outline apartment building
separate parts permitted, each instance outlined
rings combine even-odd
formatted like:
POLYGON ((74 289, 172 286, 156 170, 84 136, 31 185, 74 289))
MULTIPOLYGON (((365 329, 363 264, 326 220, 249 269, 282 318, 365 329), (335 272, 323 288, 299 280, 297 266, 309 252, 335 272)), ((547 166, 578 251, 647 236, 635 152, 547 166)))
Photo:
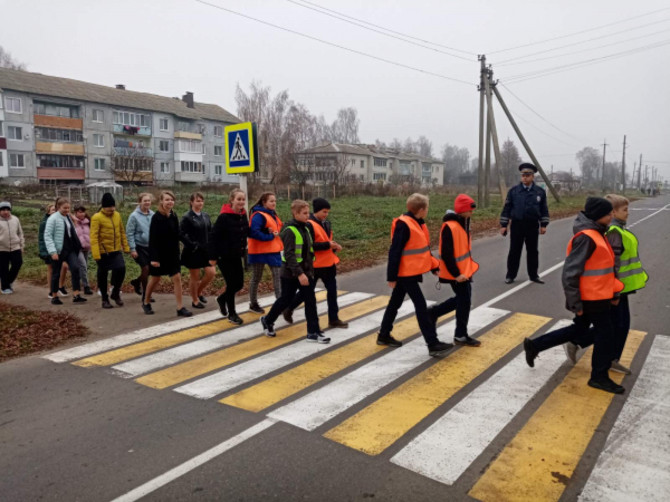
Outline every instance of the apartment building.
POLYGON ((445 164, 439 160, 419 155, 379 149, 375 145, 330 143, 301 151, 296 156, 298 169, 304 172, 309 183, 326 183, 338 175, 340 182, 375 183, 384 183, 399 184, 407 182, 418 183, 424 186, 437 186, 443 184, 445 164))
POLYGON ((45 183, 80 183, 108 180, 140 184, 209 183, 237 183, 237 176, 225 175, 224 138, 224 126, 240 122, 237 117, 217 105, 195 102, 193 92, 186 92, 180 99, 127 90, 122 84, 111 87, 63 78, 22 71, 0 68, 0 182, 45 183))

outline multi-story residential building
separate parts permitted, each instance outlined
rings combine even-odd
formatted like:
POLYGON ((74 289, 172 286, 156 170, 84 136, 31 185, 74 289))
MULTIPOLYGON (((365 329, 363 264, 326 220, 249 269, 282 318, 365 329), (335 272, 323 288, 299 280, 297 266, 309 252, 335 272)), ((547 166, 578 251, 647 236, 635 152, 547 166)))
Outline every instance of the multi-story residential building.
POLYGON ((217 105, 195 102, 193 93, 188 92, 180 99, 126 90, 122 84, 112 87, 22 71, 0 68, 0 180, 26 182, 76 182, 111 180, 148 184, 237 182, 237 176, 225 175, 224 126, 240 122, 238 118, 217 105))
POLYGON ((398 184, 406 182, 416 183, 426 186, 442 185, 445 166, 445 162, 416 154, 401 153, 396 151, 379 149, 373 145, 331 143, 300 151, 296 156, 297 166, 309 183, 319 183, 332 181, 336 176, 340 182, 377 183, 387 183, 398 184))

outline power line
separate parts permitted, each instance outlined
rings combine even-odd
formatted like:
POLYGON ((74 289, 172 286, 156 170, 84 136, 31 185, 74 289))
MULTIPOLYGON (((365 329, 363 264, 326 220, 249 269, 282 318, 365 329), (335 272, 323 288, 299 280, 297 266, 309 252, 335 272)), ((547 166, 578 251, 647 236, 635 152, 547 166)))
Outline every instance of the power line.
POLYGON ((359 55, 382 62, 436 77, 464 84, 472 87, 474 84, 470 82, 408 65, 377 56, 331 42, 266 21, 254 17, 202 0, 194 0, 195 2, 248 19, 298 36, 359 55))
POLYGON ((521 45, 499 50, 486 52, 490 55, 498 53, 506 52, 517 49, 541 44, 574 36, 623 23, 665 11, 670 10, 670 6, 665 8, 659 9, 636 16, 631 17, 621 20, 587 29, 567 34, 521 45))
MULTIPOLYGON (((553 49, 538 52, 517 58, 514 58, 497 63, 496 66, 507 66, 530 63, 540 61, 557 58, 589 51, 595 50, 649 37, 668 32, 669 30, 665 29, 643 35, 598 46, 579 50, 566 53, 529 60, 517 61, 519 59, 567 47, 567 45, 553 49)), ((596 39, 591 39, 585 42, 594 40, 596 39)), ((569 44, 573 46, 578 44, 569 44)))
POLYGON ((327 11, 352 20, 377 28, 411 39, 424 43, 467 54, 473 56, 477 56, 477 54, 472 52, 459 49, 423 39, 376 24, 334 10, 306 0, 299 0, 304 4, 308 4, 324 11, 327 11))

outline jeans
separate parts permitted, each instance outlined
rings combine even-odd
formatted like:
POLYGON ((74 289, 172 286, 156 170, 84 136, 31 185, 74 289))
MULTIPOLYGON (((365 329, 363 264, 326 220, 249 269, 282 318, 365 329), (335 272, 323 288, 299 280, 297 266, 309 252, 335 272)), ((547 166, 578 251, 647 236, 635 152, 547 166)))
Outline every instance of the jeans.
POLYGON ((456 327, 454 336, 460 338, 468 337, 468 330, 467 328, 469 319, 471 304, 471 294, 472 290, 470 281, 466 281, 459 283, 455 281, 450 281, 451 287, 455 294, 455 296, 448 299, 440 304, 434 306, 430 309, 432 314, 436 318, 445 315, 456 309, 456 327))
POLYGON ((244 281, 244 271, 241 257, 224 257, 216 262, 226 283, 226 291, 220 296, 225 302, 230 314, 236 314, 235 301, 236 293, 242 289, 244 281))
POLYGON ((307 322, 307 328, 308 334, 316 334, 321 332, 319 322, 316 305, 316 300, 314 291, 315 285, 314 279, 310 278, 308 286, 302 286, 297 278, 285 278, 281 277, 281 296, 275 301, 265 319, 268 324, 273 325, 279 316, 295 299, 296 293, 301 295, 305 305, 305 315, 307 322))
POLYGON ((86 288, 90 286, 88 279, 88 259, 90 251, 81 250, 78 255, 79 266, 80 270, 80 277, 82 285, 86 288))
POLYGON ((539 260, 538 255, 539 225, 539 221, 529 220, 513 220, 511 223, 510 238, 510 248, 507 263, 507 278, 515 279, 519 269, 522 250, 525 242, 526 249, 527 265, 528 276, 531 279, 538 277, 538 264, 539 260))
POLYGON ((78 253, 70 250, 63 249, 59 255, 59 259, 53 262, 52 270, 51 291, 53 296, 59 290, 59 282, 63 262, 67 262, 70 269, 72 281, 72 286, 74 291, 80 291, 80 274, 78 253))
MULTIPOLYGON (((337 291, 336 270, 334 265, 333 267, 323 268, 315 268, 315 284, 319 279, 322 281, 327 292, 327 296, 328 314, 329 322, 333 322, 338 320, 339 307, 337 301, 337 291)), ((288 308, 291 311, 295 310, 303 301, 301 293, 300 291, 288 308)))
MULTIPOLYGON (((258 287, 262 277, 264 268, 265 268, 266 264, 262 263, 255 263, 250 265, 252 272, 249 285, 249 294, 250 304, 256 304, 257 302, 258 287)), ((280 273, 281 267, 274 267, 267 265, 271 269, 275 296, 278 300, 281 294, 281 288, 280 273)))
POLYGON ((417 319, 421 332, 427 344, 430 346, 438 342, 435 326, 428 313, 427 305, 418 281, 414 279, 408 279, 398 278, 396 285, 392 292, 391 297, 385 311, 379 332, 379 336, 383 337, 391 334, 397 313, 404 300, 406 293, 414 304, 417 319))
POLYGON ((108 290, 107 286, 108 272, 112 270, 111 279, 111 283, 113 288, 112 295, 115 296, 119 293, 125 277, 125 263, 122 255, 120 251, 110 253, 101 255, 101 259, 97 261, 98 267, 97 276, 98 288, 100 291, 103 301, 108 301, 108 290))
POLYGON ((23 263, 21 250, 16 250, 14 251, 4 251, 0 252, 0 279, 1 289, 4 290, 9 289, 11 285, 15 280, 23 263))
POLYGON ((613 341, 614 329, 611 309, 603 312, 591 313, 585 313, 574 318, 573 323, 569 326, 552 331, 533 340, 534 347, 540 352, 569 341, 584 348, 594 343, 591 377, 594 380, 604 380, 609 378, 608 373, 613 357, 614 345, 613 341), (593 329, 589 329, 592 324, 593 329))

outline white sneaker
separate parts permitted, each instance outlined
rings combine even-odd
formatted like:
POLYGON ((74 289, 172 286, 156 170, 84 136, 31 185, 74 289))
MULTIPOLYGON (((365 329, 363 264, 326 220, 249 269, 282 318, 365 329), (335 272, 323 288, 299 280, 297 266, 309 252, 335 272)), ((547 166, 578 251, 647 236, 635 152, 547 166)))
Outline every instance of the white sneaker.
POLYGON ((327 344, 330 343, 331 339, 329 337, 325 337, 323 333, 318 333, 314 334, 308 334, 306 338, 308 342, 314 342, 323 344, 327 344))
POLYGON ((1 290, 2 294, 4 294, 8 295, 13 293, 12 289, 8 288, 6 289, 1 290))
POLYGON ((578 346, 575 344, 571 342, 567 342, 563 344, 563 347, 567 358, 573 365, 576 364, 577 360, 576 353, 577 355, 578 346))

